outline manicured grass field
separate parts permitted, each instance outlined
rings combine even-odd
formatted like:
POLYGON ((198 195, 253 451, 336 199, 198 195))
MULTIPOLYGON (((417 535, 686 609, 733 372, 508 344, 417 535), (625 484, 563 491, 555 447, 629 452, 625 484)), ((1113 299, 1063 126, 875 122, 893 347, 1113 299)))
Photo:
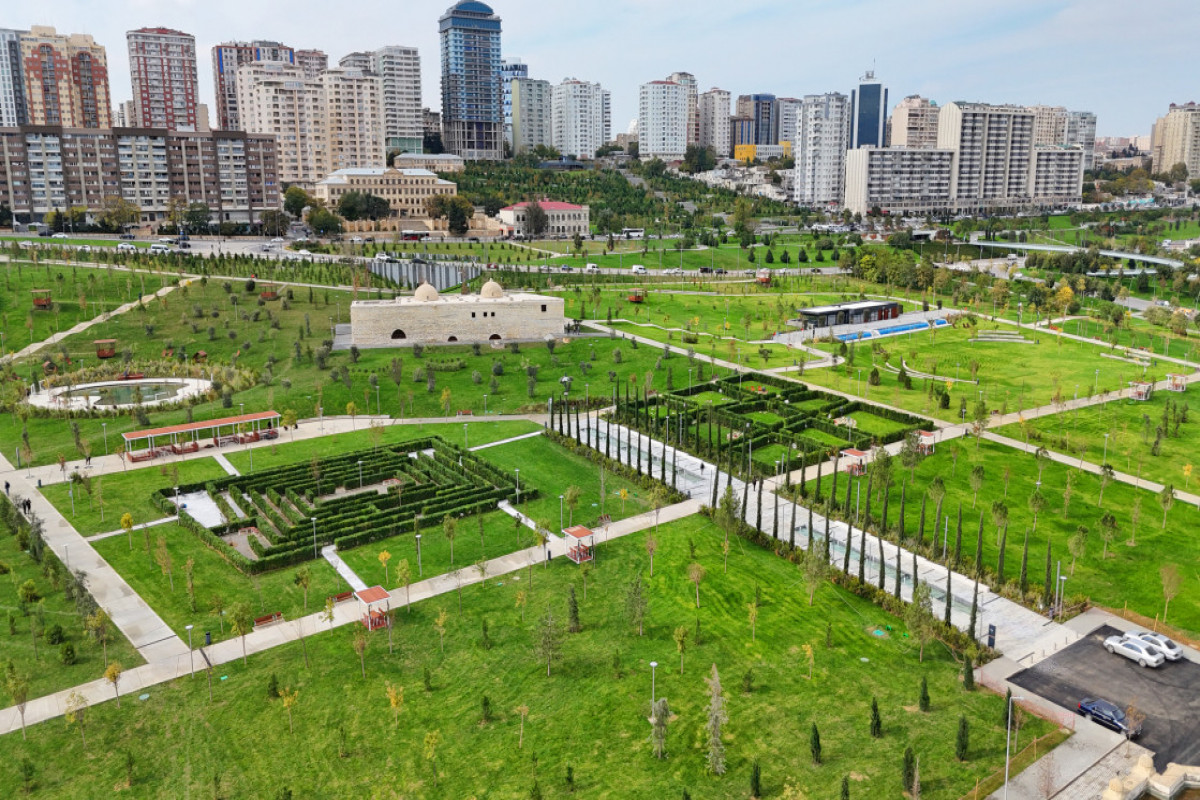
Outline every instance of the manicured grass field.
MULTIPOLYGON (((61 331, 66 331, 82 320, 87 320, 136 298, 141 279, 128 273, 59 264, 33 263, 24 252, 21 259, 4 263, 2 292, 5 298, 0 302, 0 326, 5 332, 4 353, 10 353, 61 331), (49 299, 52 305, 49 309, 34 308, 34 289, 50 290, 49 299)), ((38 365, 47 357, 62 360, 58 347, 43 349, 38 365)))
POLYGON ((732 337, 719 337, 698 333, 699 341, 693 344, 684 343, 681 332, 667 329, 654 325, 614 322, 611 327, 621 332, 681 347, 691 347, 699 354, 758 369, 767 369, 797 365, 817 358, 796 348, 772 342, 748 342, 732 337), (767 354, 765 361, 762 354, 765 350, 767 354))
MULTIPOLYGON (((1042 470, 1040 494, 1046 500, 1033 532, 1033 514, 1028 503, 1040 476, 1037 462, 1032 454, 1019 454, 1006 446, 970 439, 936 444, 936 454, 919 463, 915 481, 907 486, 906 533, 909 538, 917 535, 922 498, 934 476, 941 476, 946 490, 943 513, 951 515, 945 547, 953 554, 959 503, 963 509, 962 569, 973 569, 981 512, 984 526, 982 564, 993 573, 997 570, 1000 538, 991 509, 997 500, 1007 507, 1008 533, 1005 549, 1005 582, 1015 583, 1019 577, 1025 532, 1031 530, 1027 571, 1029 589, 1041 596, 1045 576, 1048 541, 1055 573, 1060 561, 1063 575, 1067 575, 1066 596, 1087 596, 1099 604, 1118 609, 1124 606, 1149 618, 1161 617, 1164 605, 1160 567, 1173 563, 1182 577, 1178 595, 1170 604, 1167 623, 1193 633, 1200 631, 1200 585, 1193 566, 1200 554, 1193 532, 1197 509, 1177 501, 1165 516, 1157 494, 1115 481, 1105 487, 1100 507, 1100 477, 1052 461, 1042 470), (1067 543, 1081 525, 1088 528, 1084 545, 1076 560, 1067 543), (983 481, 976 501, 969 481, 973 467, 983 467, 983 481), (1112 539, 1105 547, 1101 517, 1111 512, 1115 523, 1112 539), (1064 501, 1068 474, 1072 480, 1069 504, 1064 501)), ((910 471, 895 463, 888 525, 898 525, 901 478, 907 483, 910 471)), ((946 530, 944 523, 934 521, 935 502, 928 501, 925 544, 936 534, 936 557, 940 559, 946 530)), ((878 521, 882 512, 882 492, 876 482, 872 500, 872 518, 878 521)), ((839 503, 843 498, 846 475, 839 475, 839 503)), ((831 487, 831 476, 823 477, 823 496, 831 487)), ((866 505, 866 478, 862 482, 862 505, 866 505)))
MULTIPOLYGON (((0 667, 11 661, 19 673, 29 679, 29 698, 38 697, 101 677, 105 669, 103 645, 87 633, 73 601, 66 597, 60 580, 52 581, 44 573, 42 567, 27 552, 20 549, 15 534, 0 527, 0 562, 8 568, 8 574, 0 575, 0 615, 3 628, 0 632, 0 667), (74 648, 77 661, 71 666, 62 662, 62 644, 50 644, 45 633, 54 626, 62 626, 64 640, 74 648), (28 614, 21 610, 18 589, 27 580, 33 581, 41 600, 41 611, 31 606, 28 614), (31 634, 31 624, 39 631, 36 642, 31 634)), ((143 663, 142 658, 116 627, 110 624, 108 631, 107 653, 109 660, 118 660, 127 668, 143 663)), ((11 703, 8 694, 0 692, 5 707, 11 703)))
MULTIPOLYGON (((982 397, 988 409, 1008 413, 1050 404, 1056 396, 1064 400, 1086 395, 1095 386, 1101 392, 1124 388, 1128 382, 1144 377, 1142 367, 1126 361, 1103 357, 1109 348, 1062 340, 1054 335, 1021 328, 1020 335, 1038 341, 1038 345, 1003 342, 970 342, 980 331, 997 330, 1013 332, 1013 328, 980 320, 977 328, 942 328, 932 334, 924 332, 879 341, 878 352, 865 344, 855 347, 855 359, 841 362, 836 368, 806 370, 801 380, 814 385, 831 387, 915 412, 948 420, 962 420, 962 403, 966 403, 968 420, 973 418, 975 403, 982 397), (933 374, 949 381, 941 384, 949 389, 950 408, 938 408, 928 380, 912 376, 912 391, 901 388, 895 374, 882 369, 886 362, 899 369, 903 360, 910 369, 933 374), (880 368, 881 386, 869 387, 868 376, 873 366, 880 368), (978 363, 978 384, 972 382, 971 362, 978 363)), ((1160 363, 1144 373, 1147 379, 1162 379, 1170 370, 1160 363)))
MULTIPOLYGON (((825 583, 811 608, 797 569, 763 551, 734 540, 727 574, 722 570, 721 535, 701 517, 662 527, 651 579, 642 533, 605 546, 584 594, 580 569, 565 560, 516 575, 466 589, 461 617, 453 594, 398 611, 392 655, 385 631, 369 634, 363 679, 349 627, 309 637, 307 669, 298 643, 217 668, 211 704, 204 674, 149 689, 147 702, 106 703, 87 712, 86 747, 77 731, 57 719, 36 729, 27 743, 10 734, 8 765, 0 769, 0 791, 13 796, 19 791, 15 764, 27 756, 34 762, 39 794, 106 798, 126 779, 124 750, 134 753, 134 793, 158 796, 209 795, 215 784, 223 796, 272 797, 285 787, 296 795, 528 798, 535 780, 544 796, 564 796, 568 764, 580 797, 678 797, 685 789, 696 799, 746 796, 751 761, 758 760, 767 797, 791 781, 811 797, 835 797, 843 775, 851 775, 853 797, 899 796, 901 753, 910 745, 920 758, 923 796, 944 800, 963 797, 978 780, 1003 768, 1003 699, 981 691, 963 692, 957 663, 939 645, 928 647, 922 664, 899 622, 872 606, 825 583), (583 631, 567 635, 550 677, 532 650, 533 630, 547 608, 565 622, 567 586, 575 585, 583 631), (722 733, 729 772, 717 777, 705 771, 703 728, 708 697, 704 679, 717 666, 729 714, 722 733), (652 659, 658 662, 655 693, 671 705, 664 762, 653 758, 647 722, 652 659), (645 581, 649 603, 644 636, 639 636, 623 612, 625 587, 636 573, 645 581), (971 726, 967 761, 954 761, 954 733, 962 714, 971 726), (291 715, 265 691, 272 673, 280 688, 299 691, 291 715), (685 569, 693 558, 706 568, 698 608, 685 569), (819 725, 824 764, 813 767, 807 743, 811 725, 819 725), (871 698, 878 700, 884 736, 868 736, 871 698), (932 710, 924 714, 916 709, 921 677, 927 678, 932 710), (680 626, 690 633, 681 666, 671 633, 680 626), (762 591, 755 637, 746 616, 757 587, 762 591), (403 687, 403 705, 394 712, 387 697, 387 686, 403 687), (444 653, 432 622, 445 609, 444 653), (489 698, 491 720, 481 721, 483 696, 489 698), (524 611, 514 603, 518 591, 528 592, 524 611), (492 647, 480 645, 485 620, 492 647), (427 735, 436 731, 438 744, 427 751, 427 735), (752 671, 749 694, 742 689, 746 672, 752 671), (812 679, 806 649, 813 648, 812 679), (892 626, 883 638, 871 632, 892 626), (421 684, 428 669, 430 692, 421 684)), ((1018 734, 1021 747, 1049 726, 1033 719, 1018 734)))
POLYGON ((1197 361, 1200 357, 1197 348, 1197 339, 1178 336, 1166 328, 1152 325, 1141 317, 1130 317, 1119 329, 1093 320, 1069 320, 1060 326, 1066 333, 1084 336, 1110 342, 1121 348, 1136 348, 1146 350, 1148 355, 1167 355, 1175 358, 1197 361))
POLYGON ((226 476, 225 470, 212 458, 201 458, 168 463, 89 478, 90 493, 85 483, 74 484, 69 481, 45 485, 41 490, 43 494, 83 536, 118 530, 123 513, 131 513, 135 526, 167 516, 151 502, 151 493, 156 490, 226 476), (74 493, 74 514, 70 493, 74 493))

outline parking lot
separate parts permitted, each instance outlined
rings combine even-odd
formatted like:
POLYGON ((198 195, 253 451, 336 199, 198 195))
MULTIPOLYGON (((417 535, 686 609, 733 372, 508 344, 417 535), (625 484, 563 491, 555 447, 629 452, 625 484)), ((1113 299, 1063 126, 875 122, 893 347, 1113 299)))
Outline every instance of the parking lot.
POLYGON ((1102 626, 1076 643, 1033 667, 1017 673, 1008 680, 1073 712, 1083 697, 1100 697, 1125 708, 1133 703, 1146 716, 1143 732, 1137 742, 1155 753, 1155 766, 1161 772, 1169 762, 1200 764, 1200 665, 1190 661, 1168 662, 1156 669, 1139 667, 1136 663, 1116 654, 1108 654, 1103 644, 1106 637, 1122 632, 1110 626, 1102 626))

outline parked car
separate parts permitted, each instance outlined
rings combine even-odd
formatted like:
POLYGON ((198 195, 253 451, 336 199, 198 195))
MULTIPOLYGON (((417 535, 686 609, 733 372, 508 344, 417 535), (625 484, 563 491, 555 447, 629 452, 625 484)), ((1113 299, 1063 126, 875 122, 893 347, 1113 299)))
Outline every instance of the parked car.
POLYGON ((712 267, 705 267, 703 266, 699 268, 699 274, 710 274, 714 271, 712 267))
POLYGON ((124 240, 133 240, 137 237, 131 233, 123 233, 119 235, 119 239, 124 240))
POLYGON ((675 268, 669 268, 664 270, 664 274, 671 275, 683 275, 684 273, 683 269, 677 267, 675 268))
POLYGON ((91 252, 92 248, 89 244, 78 245, 77 251, 82 252, 91 252))
POLYGON ((646 269, 644 265, 638 264, 634 264, 631 268, 632 274, 646 274, 646 269))
POLYGON ((66 239, 70 237, 65 233, 60 232, 58 233, 54 233, 51 238, 58 239, 66 239))
POLYGON ((586 273, 599 273, 599 266, 593 263, 588 263, 590 264, 586 264, 583 271, 586 273))
POLYGON ((559 268, 563 272, 573 272, 573 267, 568 264, 564 264, 559 268))
POLYGON ((715 274, 719 275, 723 275, 728 274, 727 270, 723 268, 719 268, 715 270, 715 274))
POLYGON ((1124 735, 1127 739, 1131 739, 1141 734, 1143 727, 1142 721, 1131 722, 1128 718, 1125 711, 1109 701, 1096 698, 1084 698, 1078 703, 1077 710, 1079 714, 1092 721, 1124 735))
POLYGON ((121 242, 117 244, 116 249, 119 252, 136 252, 137 249, 135 245, 129 242, 121 242))
POLYGON ((1152 646, 1163 654, 1168 661, 1177 661, 1183 658, 1182 648, 1167 636, 1161 633, 1140 631, 1141 632, 1126 632, 1125 637, 1142 641, 1152 646))
POLYGON ((1108 652, 1119 654, 1137 663, 1143 667, 1159 667, 1165 660, 1165 656, 1154 646, 1138 639, 1126 638, 1122 635, 1114 635, 1107 638, 1104 645, 1108 652))
POLYGON ((348 240, 352 243, 363 243, 363 238, 359 236, 353 236, 348 240))
POLYGON ((171 252, 171 248, 168 244, 160 242, 150 244, 149 252, 152 254, 167 254, 171 252))

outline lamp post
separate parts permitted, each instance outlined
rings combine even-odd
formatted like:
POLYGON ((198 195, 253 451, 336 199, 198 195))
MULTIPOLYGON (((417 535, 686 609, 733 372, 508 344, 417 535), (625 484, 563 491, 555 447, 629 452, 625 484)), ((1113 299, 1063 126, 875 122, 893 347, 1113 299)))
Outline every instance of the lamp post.
POLYGON ((1095 371, 1093 394, 1098 393, 1098 375, 1099 369, 1098 371, 1098 367, 1095 371))
POLYGON ((1005 769, 1004 800, 1007 800, 1008 794, 1008 790, 1010 759, 1011 728, 1012 718, 1012 705, 1014 701, 1025 700, 1024 696, 1010 696, 1008 704, 1006 719, 1006 752, 1005 769))
POLYGON ((1065 583, 1067 580, 1068 575, 1060 575, 1059 582, 1058 616, 1061 616, 1065 599, 1065 583))
POLYGON ((317 520, 315 516, 311 518, 313 533, 313 538, 314 558, 318 557, 317 556, 316 524, 317 520))
POLYGON ((358 460, 357 462, 360 490, 363 486, 362 468, 363 462, 362 460, 358 460))
POLYGON ((415 537, 416 542, 418 559, 419 577, 423 577, 423 571, 422 567, 420 543, 421 539, 421 534, 416 534, 415 537))
POLYGON ((464 437, 464 449, 469 449, 468 442, 468 427, 467 423, 463 423, 464 437))
POLYGON ((484 407, 484 411, 485 417, 487 414, 487 394, 483 394, 484 407))
POLYGON ((106 426, 107 428, 107 422, 102 422, 102 427, 104 435, 104 439, 105 453, 106 457, 108 455, 107 434, 106 426))
POLYGON ((379 385, 375 386, 377 398, 377 413, 382 415, 380 399, 379 385))
POLYGON ((192 631, 194 626, 191 624, 184 626, 188 633, 189 645, 189 664, 191 677, 194 677, 194 653, 192 645, 192 631))
POLYGON ((515 468, 516 482, 516 496, 517 506, 520 502, 520 495, 519 472, 519 468, 515 468))
POLYGON ((1102 466, 1107 463, 1107 447, 1110 433, 1107 432, 1103 434, 1105 442, 1104 447, 1104 452, 1102 460, 1102 466))
POLYGON ((560 532, 563 528, 563 509, 564 495, 559 495, 560 505, 560 532))
POLYGON ((653 706, 656 698, 655 685, 656 672, 657 662, 651 660, 650 665, 652 672, 652 694, 651 703, 653 708, 653 706))

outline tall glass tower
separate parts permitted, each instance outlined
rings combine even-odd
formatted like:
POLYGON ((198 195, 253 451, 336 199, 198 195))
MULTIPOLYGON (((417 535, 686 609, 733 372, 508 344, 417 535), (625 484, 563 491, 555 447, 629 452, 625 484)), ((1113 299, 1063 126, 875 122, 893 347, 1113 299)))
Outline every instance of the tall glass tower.
POLYGON ((887 89, 875 78, 874 71, 870 69, 860 80, 858 88, 851 93, 852 110, 850 149, 865 146, 883 147, 885 143, 885 131, 887 116, 887 89))
POLYGON ((439 19, 442 74, 442 124, 445 150, 469 160, 497 160, 503 158, 504 120, 501 75, 501 20, 489 6, 476 0, 460 0, 439 19))

